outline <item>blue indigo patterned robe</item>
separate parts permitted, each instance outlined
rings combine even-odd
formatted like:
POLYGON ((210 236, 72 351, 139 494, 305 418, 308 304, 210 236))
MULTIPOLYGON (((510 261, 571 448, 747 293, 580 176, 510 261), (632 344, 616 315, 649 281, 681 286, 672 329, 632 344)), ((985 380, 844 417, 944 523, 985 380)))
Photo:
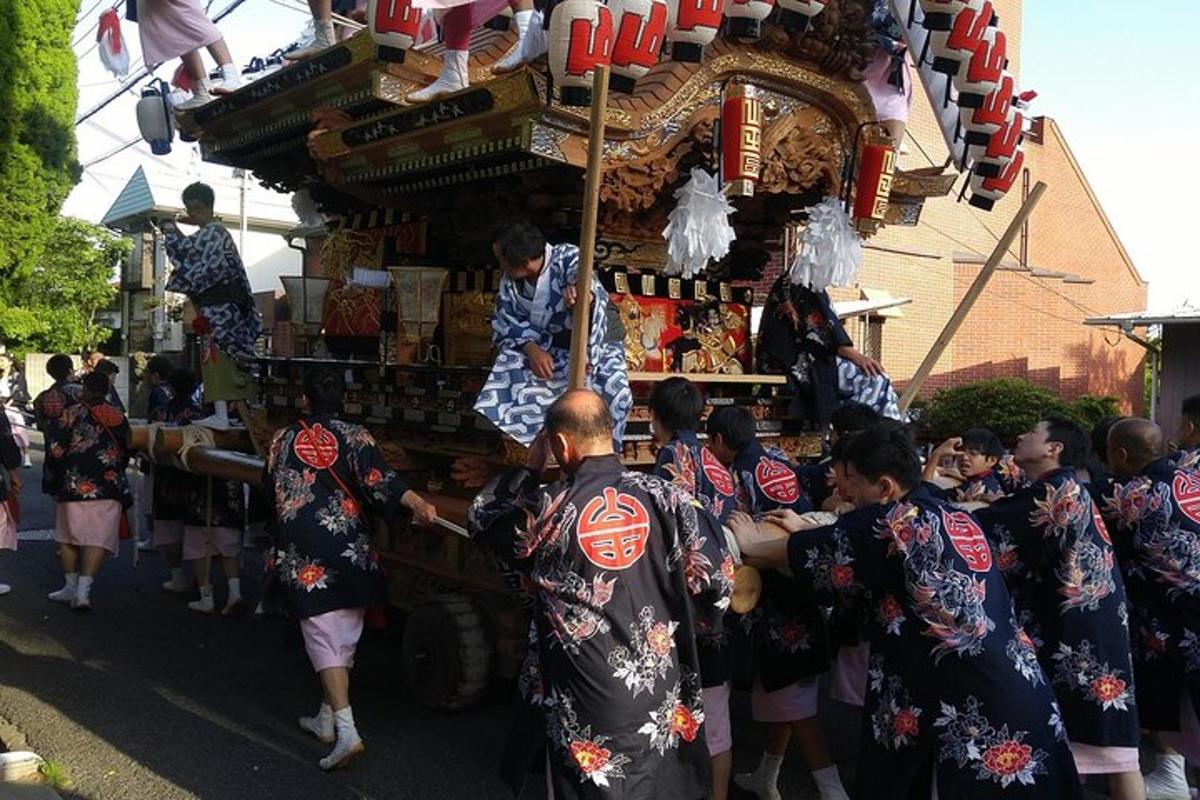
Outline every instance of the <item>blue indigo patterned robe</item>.
POLYGON ((166 290, 186 294, 196 307, 197 313, 208 318, 211 323, 213 339, 220 350, 236 361, 245 363, 255 358, 255 343, 262 331, 261 318, 255 304, 245 268, 232 237, 222 225, 212 222, 187 237, 176 230, 164 231, 166 251, 174 267, 166 286, 166 290))
POLYGON ((1071 741, 1100 747, 1137 747, 1140 737, 1130 650, 1125 589, 1109 534, 1089 491, 1075 479, 1073 468, 1052 470, 1012 496, 997 501, 976 513, 1013 597, 1017 618, 1036 646, 1043 669, 1050 677, 1071 741))
MULTIPOLYGON (((548 245, 544 265, 534 284, 502 277, 492 324, 493 340, 498 352, 490 374, 475 403, 474 409, 519 443, 529 445, 541 430, 545 412, 551 403, 566 391, 570 338, 575 316, 564 300, 565 288, 576 283, 580 251, 573 245, 548 245), (531 341, 553 357, 554 375, 546 381, 535 377, 529 369, 523 346, 531 341)), ((609 296, 596 277, 592 284, 591 322, 588 346, 588 386, 604 396, 614 421, 614 440, 620 443, 633 400, 627 377, 623 334, 608 331, 609 296)))
POLYGON ((475 502, 470 525, 477 539, 529 579, 536 592, 528 655, 518 680, 526 714, 515 730, 504 763, 514 785, 547 762, 542 747, 547 745, 554 796, 559 799, 656 797, 665 800, 695 800, 705 795, 711 781, 705 734, 697 635, 720 625, 732 591, 732 563, 716 520, 693 498, 656 476, 625 471, 616 455, 587 458, 573 476, 541 488, 526 470, 495 481, 475 502))
POLYGON ((1180 731, 1180 705, 1185 689, 1200 715, 1200 471, 1181 469, 1166 458, 1149 464, 1138 477, 1113 483, 1103 511, 1111 525, 1130 598, 1130 624, 1136 674, 1137 702, 1143 728, 1160 731, 1180 731))
MULTIPOLYGON (((762 598, 758 607, 741 618, 742 629, 749 632, 753 640, 753 658, 758 677, 766 691, 774 691, 827 671, 830 665, 828 633, 823 614, 812 593, 796 580, 776 570, 765 570, 762 574, 762 598)), ((788 509, 801 514, 812 510, 811 502, 804 492, 797 469, 782 451, 753 441, 738 453, 732 465, 740 510, 757 518, 771 510, 788 509)))
POLYGON ((993 496, 1008 494, 1001 480, 997 466, 980 474, 968 477, 962 484, 956 487, 942 488, 930 483, 926 483, 926 489, 933 495, 953 503, 990 502, 993 496))
POLYGON ((274 502, 276 542, 268 561, 268 569, 276 569, 297 615, 302 619, 341 609, 367 607, 383 601, 386 587, 370 539, 372 518, 390 518, 399 514, 406 484, 390 467, 367 429, 320 413, 306 417, 307 431, 299 422, 279 431, 270 445, 263 486, 274 502))
POLYGON ((799 581, 812 584, 826 603, 838 596, 873 597, 874 609, 867 627, 870 655, 856 796, 865 800, 903 800, 929 796, 928 776, 935 767, 939 797, 960 800, 1012 798, 1050 800, 1083 796, 1058 707, 1030 640, 1014 620, 1011 598, 976 519, 917 487, 899 502, 864 507, 844 515, 833 525, 792 535, 788 542, 789 562, 799 581))

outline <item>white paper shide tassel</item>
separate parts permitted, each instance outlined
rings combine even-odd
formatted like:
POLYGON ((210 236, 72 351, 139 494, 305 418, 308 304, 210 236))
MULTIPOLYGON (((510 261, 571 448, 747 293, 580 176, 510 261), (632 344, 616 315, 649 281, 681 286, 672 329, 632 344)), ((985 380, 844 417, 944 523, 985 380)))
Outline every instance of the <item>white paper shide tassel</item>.
POLYGON ((793 284, 807 285, 815 291, 820 291, 832 286, 849 286, 853 284, 861 261, 861 241, 850 217, 837 197, 828 197, 808 210, 808 225, 799 238, 799 247, 790 269, 790 277, 793 284))
POLYGON ((722 192, 717 177, 699 168, 693 168, 689 180, 675 192, 676 208, 669 214, 669 223, 662 233, 668 243, 667 274, 693 278, 704 270, 710 261, 725 258, 736 235, 728 217, 736 210, 722 192))

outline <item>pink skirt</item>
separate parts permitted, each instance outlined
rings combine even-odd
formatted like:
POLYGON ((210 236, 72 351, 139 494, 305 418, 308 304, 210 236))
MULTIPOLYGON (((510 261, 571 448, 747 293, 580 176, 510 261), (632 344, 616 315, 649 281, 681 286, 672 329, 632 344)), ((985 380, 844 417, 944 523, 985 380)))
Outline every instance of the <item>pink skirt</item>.
POLYGON ((206 16, 196 0, 138 0, 137 6, 139 31, 144 61, 148 67, 165 62, 197 49, 213 44, 222 38, 220 31, 206 16))
POLYGON ((1068 743, 1080 775, 1101 774, 1112 774, 1139 771, 1139 751, 1137 747, 1121 747, 1097 746, 1073 742, 1068 743))
POLYGON ((157 547, 182 544, 184 540, 184 525, 182 520, 168 520, 154 519, 152 527, 152 543, 157 547))
POLYGON ((118 555, 120 526, 122 511, 121 504, 115 500, 62 501, 57 504, 55 539, 58 543, 82 547, 99 547, 114 556, 118 555))
POLYGON ((0 550, 17 550, 17 526, 9 513, 7 504, 0 501, 0 550))
POLYGON ((706 741, 710 758, 731 750, 733 744, 730 711, 730 684, 726 683, 720 686, 702 689, 702 696, 706 741))
POLYGON ((817 716, 818 692, 818 684, 816 678, 804 680, 778 690, 766 692, 760 683, 756 682, 751 695, 752 715, 755 722, 770 723, 793 722, 817 716))
POLYGON ((315 671, 320 672, 326 669, 340 667, 349 669, 353 667, 356 648, 363 630, 366 608, 353 608, 336 610, 301 620, 300 625, 305 647, 315 671))
POLYGON ((183 560, 195 560, 214 555, 230 558, 236 558, 241 555, 242 545, 241 531, 226 527, 205 527, 185 525, 183 531, 183 560))
POLYGON ((842 646, 839 650, 831 675, 830 696, 834 699, 860 708, 864 706, 867 681, 867 674, 870 651, 870 643, 863 643, 853 647, 842 646))

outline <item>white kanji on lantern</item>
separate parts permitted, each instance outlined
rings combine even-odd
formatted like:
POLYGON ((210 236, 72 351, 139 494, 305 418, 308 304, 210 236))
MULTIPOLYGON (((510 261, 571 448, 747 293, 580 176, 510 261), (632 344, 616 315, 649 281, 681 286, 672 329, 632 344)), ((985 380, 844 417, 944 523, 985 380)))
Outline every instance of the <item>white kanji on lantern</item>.
POLYGON ((1008 64, 1006 35, 997 27, 987 27, 970 60, 965 63, 952 78, 955 88, 959 91, 958 102, 960 106, 977 107, 983 104, 987 96, 996 89, 1008 64))
POLYGON ((971 205, 986 211, 992 210, 994 204, 1009 192, 1023 169, 1025 155, 1023 151, 1018 150, 1010 161, 1002 165, 1001 171, 997 175, 989 177, 973 171, 969 180, 969 185, 972 195, 969 201, 971 205))
POLYGON ((668 6, 661 0, 611 0, 608 7, 612 15, 614 28, 614 37, 611 56, 611 88, 615 91, 629 93, 633 91, 636 81, 645 74, 658 61, 665 37, 668 17, 668 6))
POLYGON ((549 36, 549 67, 560 91, 560 100, 564 105, 587 106, 591 104, 591 86, 596 66, 610 65, 613 40, 613 18, 609 8, 596 0, 566 0, 555 7, 551 16, 549 36))
POLYGON ((371 37, 377 46, 402 51, 412 48, 419 37, 422 19, 422 9, 413 6, 412 0, 368 0, 366 13, 371 37))
POLYGON ((777 0, 781 10, 779 20, 783 28, 790 31, 804 31, 810 26, 812 19, 821 14, 828 4, 829 0, 777 0))
POLYGON ((726 0, 725 13, 727 20, 727 32, 731 37, 746 39, 756 39, 760 37, 762 23, 770 14, 775 6, 775 0, 726 0))
POLYGON ((676 61, 698 63, 701 59, 702 49, 713 41, 719 30, 726 0, 667 0, 668 13, 667 37, 671 44, 671 58, 676 61))
POLYGON ((931 31, 929 38, 929 48, 933 57, 932 69, 951 76, 959 72, 961 64, 971 59, 995 16, 992 4, 989 0, 971 0, 957 12, 950 29, 931 31))

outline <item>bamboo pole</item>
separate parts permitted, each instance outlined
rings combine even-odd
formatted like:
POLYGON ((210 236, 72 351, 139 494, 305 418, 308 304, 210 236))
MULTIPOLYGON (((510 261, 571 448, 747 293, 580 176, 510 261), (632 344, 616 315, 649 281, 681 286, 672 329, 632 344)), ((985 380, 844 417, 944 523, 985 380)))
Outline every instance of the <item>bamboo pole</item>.
POLYGON ((580 261, 576 283, 576 299, 568 371, 569 389, 585 388, 588 359, 588 346, 591 309, 591 294, 600 188, 602 181, 602 169, 609 73, 608 66, 598 66, 594 69, 587 166, 584 193, 582 228, 580 243, 580 261))
POLYGON ((973 307, 1002 261, 1005 254, 1047 189, 1047 184, 1038 181, 1002 236, 979 274, 966 293, 913 377, 907 385, 899 401, 899 408, 902 413, 907 410, 973 307))

